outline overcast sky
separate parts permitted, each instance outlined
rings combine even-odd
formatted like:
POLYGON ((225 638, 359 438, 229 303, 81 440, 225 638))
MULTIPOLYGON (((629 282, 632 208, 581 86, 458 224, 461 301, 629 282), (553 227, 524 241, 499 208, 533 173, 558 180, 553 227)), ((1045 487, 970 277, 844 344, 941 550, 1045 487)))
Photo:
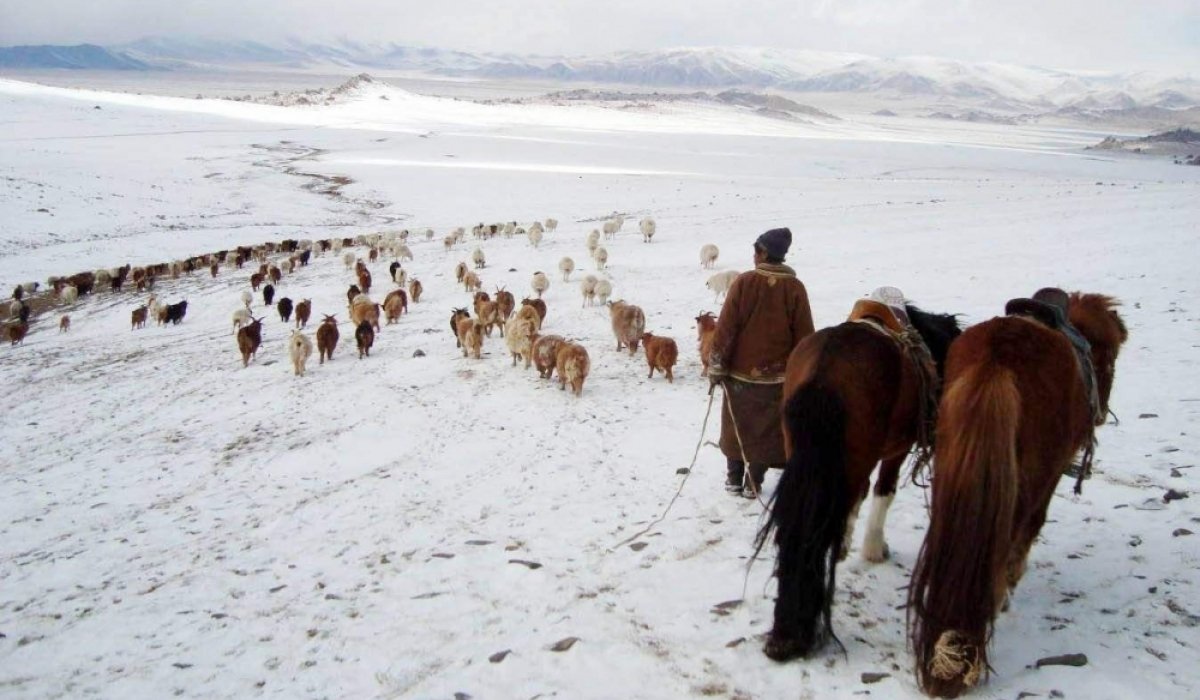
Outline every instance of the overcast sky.
POLYGON ((319 42, 337 37, 479 51, 573 55, 684 46, 751 46, 847 51, 883 56, 928 55, 977 61, 988 60, 1061 68, 1129 71, 1145 69, 1200 76, 1200 0, 388 0, 0 0, 0 44, 77 43, 118 44, 150 35, 251 39, 269 43, 290 36, 319 42))

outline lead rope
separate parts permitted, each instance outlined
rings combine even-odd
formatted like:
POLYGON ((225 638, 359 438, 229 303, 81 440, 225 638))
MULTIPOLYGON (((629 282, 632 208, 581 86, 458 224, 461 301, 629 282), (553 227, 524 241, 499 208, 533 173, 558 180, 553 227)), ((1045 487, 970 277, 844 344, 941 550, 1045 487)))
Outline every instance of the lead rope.
POLYGON ((648 525, 633 535, 618 543, 607 551, 611 553, 617 548, 632 542, 648 532, 655 526, 663 521, 679 497, 687 481, 694 469, 700 450, 704 443, 704 437, 710 415, 715 393, 715 385, 710 386, 708 403, 702 425, 701 433, 693 457, 685 475, 676 492, 662 513, 648 525))

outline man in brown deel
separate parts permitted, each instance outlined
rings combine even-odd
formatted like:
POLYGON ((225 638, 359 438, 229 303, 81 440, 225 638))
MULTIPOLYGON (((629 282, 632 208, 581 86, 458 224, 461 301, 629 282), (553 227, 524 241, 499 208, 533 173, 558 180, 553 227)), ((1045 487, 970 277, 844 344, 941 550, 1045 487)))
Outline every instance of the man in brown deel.
POLYGON ((721 451, 727 458, 726 490, 752 499, 759 493, 767 468, 784 466, 785 458, 780 409, 786 364, 793 347, 814 331, 806 290, 791 268, 782 263, 793 238, 788 228, 777 228, 763 233, 754 244, 754 270, 739 275, 730 287, 718 320, 710 357, 709 377, 713 384, 722 384, 724 389, 720 444, 721 451))

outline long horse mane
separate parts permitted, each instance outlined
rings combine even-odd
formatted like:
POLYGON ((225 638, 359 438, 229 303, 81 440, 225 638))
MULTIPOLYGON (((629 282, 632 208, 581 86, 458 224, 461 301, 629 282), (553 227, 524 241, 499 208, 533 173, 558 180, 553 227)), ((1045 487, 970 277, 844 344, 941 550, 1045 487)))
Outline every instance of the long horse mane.
POLYGON ((1111 347, 1116 347, 1128 340, 1128 331, 1122 318, 1116 312, 1116 308, 1122 305, 1120 301, 1111 296, 1102 294, 1073 292, 1069 298, 1069 310, 1075 312, 1070 314, 1072 323, 1078 326, 1083 325, 1094 333, 1098 333, 1103 323, 1101 319, 1107 318, 1114 324, 1112 329, 1117 333, 1116 337, 1095 338, 1104 342, 1111 347), (1094 321, 1089 324, 1088 319, 1094 321))
POLYGON ((962 330, 958 320, 959 314, 939 314, 924 311, 911 304, 906 304, 905 308, 911 322, 927 345, 936 364, 939 376, 944 376, 944 365, 950 344, 961 334, 962 330))

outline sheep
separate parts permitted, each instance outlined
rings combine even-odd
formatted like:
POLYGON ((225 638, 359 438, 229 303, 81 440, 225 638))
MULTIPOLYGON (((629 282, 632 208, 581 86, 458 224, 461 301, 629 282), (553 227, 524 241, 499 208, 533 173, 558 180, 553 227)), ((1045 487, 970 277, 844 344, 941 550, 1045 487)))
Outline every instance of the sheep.
POLYGON ((527 234, 529 242, 535 249, 539 247, 543 237, 543 232, 540 226, 533 228, 527 234))
POLYGON ((643 242, 650 243, 656 231, 656 224, 653 218, 645 217, 639 223, 639 227, 643 237, 643 242))
POLYGON ((516 230, 517 223, 515 221, 506 222, 503 226, 503 231, 502 235, 506 238, 511 238, 516 230))
POLYGON ((616 338, 618 351, 627 346, 631 355, 635 354, 645 327, 645 315, 640 307, 628 304, 622 300, 609 303, 611 323, 614 334, 616 338))
POLYGON ((707 288, 713 291, 715 295, 714 302, 727 293, 729 288, 740 273, 736 271, 731 270, 717 273, 711 276, 706 283, 707 288))
POLYGON ((464 358, 471 357, 481 360, 482 336, 482 326, 471 318, 463 318, 458 320, 457 325, 458 342, 462 349, 464 358))
POLYGON ((580 288, 583 299, 583 305, 584 307, 593 305, 595 300, 595 288, 599 281, 597 277, 589 274, 582 279, 580 283, 580 288))
POLYGON ((457 240, 455 236, 451 235, 447 235, 443 240, 444 249, 448 252, 452 249, 457 240))
POLYGON ((264 304, 267 306, 272 306, 275 292, 275 286, 271 284, 266 284, 263 288, 263 292, 264 304))
POLYGON ((319 355, 319 364, 323 364, 326 359, 332 360, 332 355, 339 339, 339 334, 335 317, 332 315, 325 315, 323 321, 318 327, 316 332, 317 344, 319 355))
MULTIPOLYGON (((15 300, 10 304, 9 309, 9 317, 15 317, 19 315, 24 304, 21 300, 15 300)), ((16 299, 15 295, 13 299, 16 299)))
POLYGON ((253 297, 251 293, 247 291, 243 291, 241 294, 241 299, 245 308, 248 310, 251 309, 251 305, 253 300, 253 297))
POLYGON ((256 355, 258 349, 261 343, 261 323, 262 319, 254 318, 251 323, 240 328, 237 333, 237 342, 243 361, 243 367, 246 368, 251 357, 256 355))
POLYGON ((364 356, 369 357, 369 353, 375 339, 375 333, 370 321, 364 320, 357 324, 355 335, 360 361, 364 356))
POLYGON ((364 322, 370 323, 375 331, 381 330, 379 320, 380 310, 380 306, 372 301, 364 294, 356 298, 354 302, 350 307, 350 312, 351 322, 357 327, 364 322))
POLYGON ((472 259, 475 269, 481 269, 486 267, 486 258, 484 253, 480 247, 476 247, 472 253, 471 259, 472 259))
POLYGON ((460 320, 470 318, 470 314, 466 308, 453 308, 450 319, 450 328, 456 340, 456 347, 461 347, 461 342, 458 335, 458 324, 460 320))
POLYGON ((558 349, 567 342, 561 335, 547 335, 539 336, 535 335, 536 339, 533 344, 532 349, 534 363, 540 378, 550 379, 555 369, 558 349))
POLYGON ((388 324, 397 323, 401 314, 407 311, 407 293, 402 289, 396 289, 389 293, 385 299, 383 306, 388 324))
POLYGON ((590 255, 594 253, 595 249, 598 247, 600 238, 600 231, 597 229, 593 229, 586 238, 586 246, 590 255))
POLYGON ((412 261, 413 259, 413 255, 410 248, 405 244, 401 243, 394 247, 393 252, 398 259, 412 261))
POLYGON ((557 219, 551 218, 547 218, 544 223, 544 226, 547 232, 553 232, 557 229, 558 223, 557 219))
POLYGON ((664 373, 669 383, 673 383, 673 368, 678 356, 678 350, 675 341, 668 337, 656 336, 649 332, 644 332, 642 338, 645 355, 649 366, 648 378, 652 378, 655 370, 659 370, 664 373))
POLYGON ((293 367, 295 376, 304 376, 306 364, 312 353, 313 347, 311 340, 299 330, 292 330, 288 351, 293 367))
POLYGON ((232 320, 233 328, 231 332, 232 334, 236 334, 241 327, 249 323, 252 317, 250 311, 244 308, 237 308, 232 315, 232 320))
POLYGON ((507 291, 504 287, 497 287, 495 299, 501 319, 506 322, 512 315, 515 305, 515 299, 512 293, 507 291))
POLYGON ((69 285, 62 288, 61 297, 64 304, 72 304, 76 302, 79 295, 79 290, 77 286, 69 285))
POLYGON ((276 305, 277 310, 280 316, 282 322, 286 324, 290 322, 290 318, 293 310, 293 303, 291 299, 286 297, 280 299, 276 305))
POLYGON ((719 256, 719 248, 713 244, 704 244, 700 250, 700 260, 702 268, 707 269, 712 269, 719 256))
POLYGON ((568 381, 571 385, 572 393, 581 397, 584 382, 588 374, 590 363, 586 349, 580 345, 573 343, 567 342, 559 347, 556 356, 556 369, 559 375, 560 389, 565 389, 568 381))
POLYGON ((295 306, 296 328, 305 328, 310 317, 312 305, 310 299, 304 299, 295 306))
POLYGON ((615 219, 609 219, 604 222, 603 227, 603 233, 606 240, 614 239, 616 234, 620 228, 615 219))
POLYGON ((519 319, 514 317, 506 325, 503 336, 513 359, 512 365, 516 366, 519 359, 524 361, 526 370, 530 368, 533 357, 532 347, 537 337, 537 326, 529 319, 519 319))
POLYGON ((343 262, 346 269, 351 269, 354 265, 356 257, 353 251, 347 252, 343 255, 343 262))
POLYGON ((462 281, 465 289, 468 292, 476 291, 482 288, 483 285, 481 280, 476 273, 472 271, 468 271, 464 276, 462 281))
POLYGON ((602 246, 598 246, 593 253, 593 257, 596 265, 597 270, 604 270, 608 260, 608 254, 606 249, 602 246))
POLYGON ((414 278, 409 281, 409 297, 413 303, 417 303, 420 301, 420 297, 423 291, 423 285, 418 279, 414 278))
POLYGON ((71 321, 68 315, 65 314, 60 317, 59 330, 60 333, 67 332, 70 328, 71 321))
POLYGON ((564 282, 569 282, 569 276, 574 271, 575 267, 573 259, 569 257, 563 257, 559 263, 558 268, 562 274, 564 282))
POLYGON ((7 326, 7 330, 8 338, 12 346, 23 343, 24 338, 28 332, 29 324, 25 322, 19 322, 7 326))
POLYGON ((606 304, 612 293, 612 285, 608 280, 602 279, 595 284, 595 294, 598 298, 600 304, 606 304))
POLYGON ((539 234, 545 232, 545 229, 540 221, 534 221, 530 226, 528 230, 528 234, 533 234, 536 230, 539 234))
POLYGON ((536 271, 533 275, 531 281, 531 287, 540 299, 541 298, 550 285, 548 277, 542 272, 536 271))
POLYGON ((435 236, 435 233, 433 229, 426 229, 425 233, 425 237, 427 241, 432 241, 435 236))
POLYGON ((716 326, 716 318, 714 314, 710 312, 704 312, 694 318, 697 323, 698 337, 698 349, 700 354, 702 366, 701 376, 707 376, 709 368, 709 361, 713 340, 715 336, 716 326))
POLYGON ((544 323, 544 321, 547 314, 547 307, 544 301, 540 299, 529 299, 527 298, 522 300, 522 306, 533 308, 537 314, 539 319, 539 329, 544 323))
POLYGON ((465 261, 460 261, 455 267, 455 277, 457 283, 462 283, 465 276, 468 271, 468 267, 465 261))

